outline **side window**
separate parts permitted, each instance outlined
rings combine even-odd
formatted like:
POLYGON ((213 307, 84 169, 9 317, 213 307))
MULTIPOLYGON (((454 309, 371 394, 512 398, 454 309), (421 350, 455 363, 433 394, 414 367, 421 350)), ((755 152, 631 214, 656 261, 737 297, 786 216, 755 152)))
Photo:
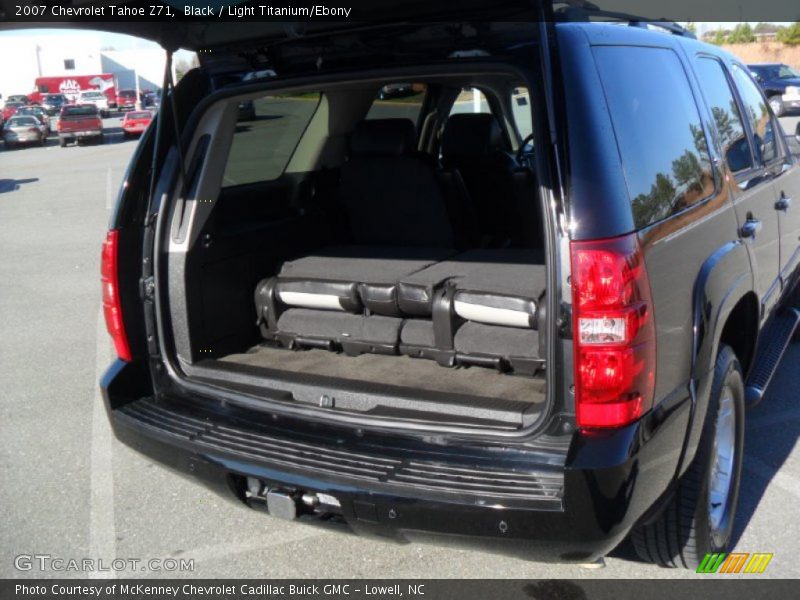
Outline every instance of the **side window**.
POLYGON ((706 138, 694 97, 681 62, 672 50, 656 48, 600 46, 593 51, 602 81, 622 161, 636 225, 642 227, 659 221, 708 197, 714 190, 714 181, 706 138))
POLYGON ((223 188, 263 181, 271 181, 282 175, 319 104, 320 93, 304 93, 269 96, 240 103, 238 107, 238 119, 223 177, 223 188))
POLYGON ((725 157, 731 171, 738 172, 752 167, 752 158, 749 144, 740 112, 722 64, 716 59, 709 57, 698 57, 696 66, 699 82, 715 123, 720 140, 720 150, 725 157))
POLYGON ((380 89, 377 96, 365 118, 370 119, 399 118, 408 118, 417 123, 420 115, 427 88, 425 84, 413 83, 395 83, 385 85, 380 89))
POLYGON ((524 139, 531 134, 533 130, 532 123, 532 111, 529 90, 524 87, 519 87, 513 89, 511 101, 513 117, 520 139, 524 139))
POLYGON ((450 111, 450 115, 458 113, 492 113, 484 93, 476 88, 464 88, 456 99, 450 111))
POLYGON ((741 97, 745 112, 753 134, 756 156, 759 162, 769 162, 778 156, 777 140, 770 110, 759 89, 744 69, 734 63, 732 73, 741 97))

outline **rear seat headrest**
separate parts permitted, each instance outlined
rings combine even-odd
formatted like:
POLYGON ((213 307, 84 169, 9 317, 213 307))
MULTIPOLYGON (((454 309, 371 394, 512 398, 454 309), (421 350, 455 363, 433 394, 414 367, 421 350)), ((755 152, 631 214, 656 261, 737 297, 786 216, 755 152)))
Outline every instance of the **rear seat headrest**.
POLYGON ((441 149, 442 158, 446 160, 465 157, 480 157, 505 150, 506 143, 500 125, 492 114, 484 113, 452 114, 446 122, 442 136, 441 149))
POLYGON ((388 157, 406 155, 416 150, 416 133, 414 124, 410 119, 400 118, 364 120, 357 124, 349 139, 349 148, 350 156, 367 157, 388 157))

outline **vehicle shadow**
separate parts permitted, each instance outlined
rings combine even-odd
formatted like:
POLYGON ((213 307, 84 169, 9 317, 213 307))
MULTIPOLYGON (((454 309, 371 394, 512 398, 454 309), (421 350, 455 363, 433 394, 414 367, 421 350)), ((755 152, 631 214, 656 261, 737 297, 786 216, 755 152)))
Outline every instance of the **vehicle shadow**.
MULTIPOLYGON (((787 350, 762 402, 757 406, 747 411, 745 417, 745 447, 741 485, 731 547, 736 548, 754 516, 768 488, 780 473, 783 466, 793 451, 800 436, 800 419, 797 414, 786 415, 788 411, 798 410, 795 402, 797 373, 800 368, 800 342, 794 342, 787 350)), ((636 554, 630 540, 626 539, 611 553, 611 557, 643 563, 636 554)), ((743 548, 744 552, 755 549, 743 548)))
POLYGON ((104 144, 117 144, 137 140, 139 136, 126 136, 122 127, 112 127, 104 126, 103 132, 104 136, 104 144))
POLYGON ((774 481, 787 459, 793 451, 800 436, 800 418, 787 418, 785 412, 797 408, 795 401, 797 373, 800 368, 800 343, 794 342, 787 350, 762 402, 745 414, 745 448, 741 488, 733 536, 734 546, 738 543, 754 515, 767 489, 774 481))
POLYGON ((0 179, 0 193, 5 193, 15 191, 19 189, 20 185, 22 185, 39 181, 39 178, 29 178, 25 179, 0 179))
POLYGON ((235 133, 250 132, 254 125, 258 126, 259 122, 267 121, 271 121, 284 118, 282 115, 258 115, 251 119, 237 121, 235 128, 235 133))

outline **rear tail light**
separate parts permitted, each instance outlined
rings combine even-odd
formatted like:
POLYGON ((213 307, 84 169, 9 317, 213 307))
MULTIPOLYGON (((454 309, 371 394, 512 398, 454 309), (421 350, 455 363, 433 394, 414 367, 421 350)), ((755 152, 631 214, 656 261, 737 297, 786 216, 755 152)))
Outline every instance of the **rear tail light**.
POLYGON ((604 428, 624 426, 638 419, 652 407, 656 364, 656 337, 650 286, 642 253, 635 233, 627 236, 604 240, 571 242, 571 283, 573 299, 573 337, 576 415, 579 428, 604 428))
POLYGON ((101 266, 102 301, 107 330, 111 337, 117 354, 122 360, 130 361, 132 357, 124 326, 118 280, 118 250, 119 230, 109 230, 102 247, 101 266))

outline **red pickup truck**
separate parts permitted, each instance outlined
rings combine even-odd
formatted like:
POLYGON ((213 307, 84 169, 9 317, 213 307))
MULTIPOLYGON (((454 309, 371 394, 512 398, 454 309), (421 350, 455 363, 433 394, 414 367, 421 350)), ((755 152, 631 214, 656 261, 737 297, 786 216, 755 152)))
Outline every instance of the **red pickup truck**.
POLYGON ((76 104, 64 106, 61 110, 56 128, 58 133, 60 146, 64 147, 71 141, 80 142, 84 140, 89 140, 101 144, 103 140, 103 130, 102 121, 97 107, 93 104, 76 104))

